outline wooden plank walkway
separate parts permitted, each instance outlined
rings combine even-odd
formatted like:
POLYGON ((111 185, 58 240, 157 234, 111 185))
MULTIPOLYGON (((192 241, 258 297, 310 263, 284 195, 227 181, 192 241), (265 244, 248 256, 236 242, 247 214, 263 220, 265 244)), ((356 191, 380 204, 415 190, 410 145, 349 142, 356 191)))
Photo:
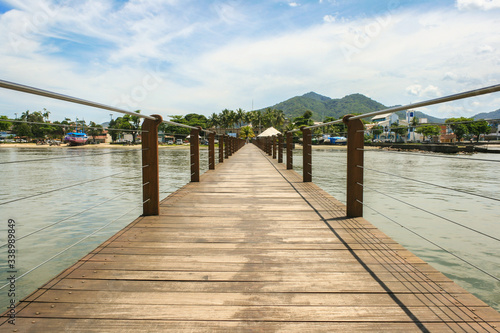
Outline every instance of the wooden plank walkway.
POLYGON ((171 195, 161 203, 161 216, 139 218, 19 304, 16 327, 3 323, 1 332, 188 332, 206 331, 211 332, 375 332, 420 332, 433 331, 498 332, 500 314, 467 292, 377 229, 362 218, 347 219, 342 204, 312 183, 303 183, 300 176, 267 157, 253 145, 247 145, 228 160, 203 175, 200 183, 190 183, 171 195))

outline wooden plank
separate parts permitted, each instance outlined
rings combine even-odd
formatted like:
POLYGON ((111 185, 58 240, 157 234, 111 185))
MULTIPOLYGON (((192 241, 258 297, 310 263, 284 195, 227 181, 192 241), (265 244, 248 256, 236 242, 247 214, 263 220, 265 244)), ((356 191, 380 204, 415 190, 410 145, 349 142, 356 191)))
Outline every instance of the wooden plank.
MULTIPOLYGON (((299 175, 260 153, 254 146, 247 146, 223 163, 200 177, 200 183, 190 183, 162 201, 160 216, 140 217, 20 303, 16 321, 18 331, 132 332, 169 331, 225 331, 300 332, 307 331, 387 332, 455 331, 495 331, 500 315, 362 218, 345 218, 345 206, 312 183, 303 183, 299 175)), ((3 324, 0 329, 11 328, 3 324)))

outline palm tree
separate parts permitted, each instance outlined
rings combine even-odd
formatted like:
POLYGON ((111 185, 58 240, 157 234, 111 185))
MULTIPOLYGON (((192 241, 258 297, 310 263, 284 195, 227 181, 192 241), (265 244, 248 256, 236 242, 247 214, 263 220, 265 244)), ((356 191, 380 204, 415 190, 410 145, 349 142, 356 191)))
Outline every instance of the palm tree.
POLYGON ((217 129, 220 125, 221 124, 219 115, 215 113, 211 113, 213 114, 208 118, 207 125, 210 127, 208 128, 213 128, 217 129))
POLYGON ((240 129, 243 125, 244 120, 245 122, 245 116, 246 112, 242 109, 240 108, 236 110, 236 119, 239 124, 240 129))
POLYGON ((48 122, 49 120, 49 116, 51 112, 49 111, 45 108, 43 109, 44 111, 42 114, 42 115, 44 119, 44 120, 48 122))
POLYGON ((255 137, 255 135, 253 131, 252 127, 248 126, 243 126, 245 127, 241 127, 240 130, 239 136, 242 138, 246 139, 247 141, 251 138, 255 137))
POLYGON ((231 111, 227 109, 224 109, 219 116, 221 124, 221 125, 224 129, 228 129, 230 127, 230 123, 231 111))

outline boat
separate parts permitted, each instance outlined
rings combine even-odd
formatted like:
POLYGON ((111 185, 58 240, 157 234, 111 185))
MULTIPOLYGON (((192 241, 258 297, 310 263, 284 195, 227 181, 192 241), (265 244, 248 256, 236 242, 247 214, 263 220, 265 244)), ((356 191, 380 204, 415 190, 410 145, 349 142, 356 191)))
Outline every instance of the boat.
POLYGON ((339 144, 343 145, 347 144, 347 138, 343 137, 329 137, 329 140, 331 144, 339 144))
POLYGON ((87 143, 88 139, 88 135, 82 132, 70 132, 65 136, 64 141, 65 142, 69 144, 71 146, 81 145, 85 145, 87 143))

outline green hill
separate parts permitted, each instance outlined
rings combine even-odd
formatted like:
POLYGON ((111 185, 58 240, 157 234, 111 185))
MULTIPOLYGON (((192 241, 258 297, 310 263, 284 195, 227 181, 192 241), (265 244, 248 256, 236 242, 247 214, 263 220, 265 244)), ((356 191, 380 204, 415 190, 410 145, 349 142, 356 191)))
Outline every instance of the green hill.
MULTIPOLYGON (((368 97, 358 93, 349 95, 339 99, 333 99, 313 92, 309 92, 301 96, 296 96, 287 100, 271 106, 271 108, 279 109, 284 111, 286 117, 292 119, 303 115, 306 110, 310 110, 314 113, 312 117, 314 121, 322 121, 327 117, 333 117, 337 119, 347 114, 363 114, 380 110, 387 108, 386 106, 368 97)), ((436 118, 417 111, 416 116, 420 118, 427 118, 429 122, 438 123, 444 123, 444 119, 436 118)), ((405 111, 401 111, 397 113, 400 118, 405 119, 405 111)))
POLYGON ((500 119, 500 109, 498 109, 498 110, 487 113, 480 113, 472 117, 476 120, 481 119, 500 119))
POLYGON ((328 117, 332 117, 339 118, 347 114, 372 112, 386 108, 383 104, 377 102, 361 94, 354 94, 346 96, 340 99, 334 99, 312 92, 310 92, 301 96, 296 96, 280 103, 273 105, 272 108, 283 110, 286 117, 292 119, 299 116, 302 116, 306 110, 310 110, 314 113, 312 118, 316 121, 321 121, 328 117))

